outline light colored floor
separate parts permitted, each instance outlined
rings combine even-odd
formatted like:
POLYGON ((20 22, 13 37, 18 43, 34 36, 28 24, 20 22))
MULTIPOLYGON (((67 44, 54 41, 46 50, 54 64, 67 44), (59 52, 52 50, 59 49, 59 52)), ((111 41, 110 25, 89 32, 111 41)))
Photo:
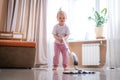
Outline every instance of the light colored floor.
POLYGON ((95 69, 90 69, 92 68, 88 69, 83 69, 85 70, 94 71, 97 73, 95 74, 88 74, 84 75, 86 74, 71 75, 63 74, 63 69, 59 69, 56 71, 52 71, 52 69, 41 69, 36 68, 32 69, 0 69, 0 80, 120 80, 120 70, 116 69, 109 70, 107 69, 97 69, 99 68, 95 69))

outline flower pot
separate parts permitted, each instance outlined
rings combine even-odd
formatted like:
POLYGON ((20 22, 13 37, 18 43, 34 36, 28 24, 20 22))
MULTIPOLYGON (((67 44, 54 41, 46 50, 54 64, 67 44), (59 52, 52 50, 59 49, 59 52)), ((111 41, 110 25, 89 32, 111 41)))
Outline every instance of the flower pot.
POLYGON ((103 26, 99 27, 95 27, 95 29, 96 39, 103 39, 104 38, 103 31, 103 26))

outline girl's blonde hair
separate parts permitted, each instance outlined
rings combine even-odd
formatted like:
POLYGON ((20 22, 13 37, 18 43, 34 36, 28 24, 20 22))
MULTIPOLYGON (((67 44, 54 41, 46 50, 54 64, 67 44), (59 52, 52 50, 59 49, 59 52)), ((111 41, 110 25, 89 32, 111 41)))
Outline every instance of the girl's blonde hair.
POLYGON ((61 10, 61 7, 57 13, 57 18, 59 14, 61 14, 65 16, 66 19, 67 17, 65 12, 61 10))

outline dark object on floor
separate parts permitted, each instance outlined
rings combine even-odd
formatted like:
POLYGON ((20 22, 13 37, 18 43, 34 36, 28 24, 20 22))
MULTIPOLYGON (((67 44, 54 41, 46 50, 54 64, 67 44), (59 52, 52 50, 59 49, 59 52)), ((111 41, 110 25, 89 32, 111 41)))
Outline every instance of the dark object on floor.
POLYGON ((111 67, 110 69, 116 69, 112 67, 111 67))

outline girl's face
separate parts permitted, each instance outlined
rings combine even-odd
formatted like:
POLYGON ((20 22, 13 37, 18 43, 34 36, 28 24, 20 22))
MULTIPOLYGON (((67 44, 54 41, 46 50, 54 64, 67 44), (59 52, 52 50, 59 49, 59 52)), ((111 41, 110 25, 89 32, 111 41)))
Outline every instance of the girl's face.
POLYGON ((61 26, 64 25, 66 18, 67 17, 63 14, 58 14, 57 19, 59 22, 59 23, 61 26))

